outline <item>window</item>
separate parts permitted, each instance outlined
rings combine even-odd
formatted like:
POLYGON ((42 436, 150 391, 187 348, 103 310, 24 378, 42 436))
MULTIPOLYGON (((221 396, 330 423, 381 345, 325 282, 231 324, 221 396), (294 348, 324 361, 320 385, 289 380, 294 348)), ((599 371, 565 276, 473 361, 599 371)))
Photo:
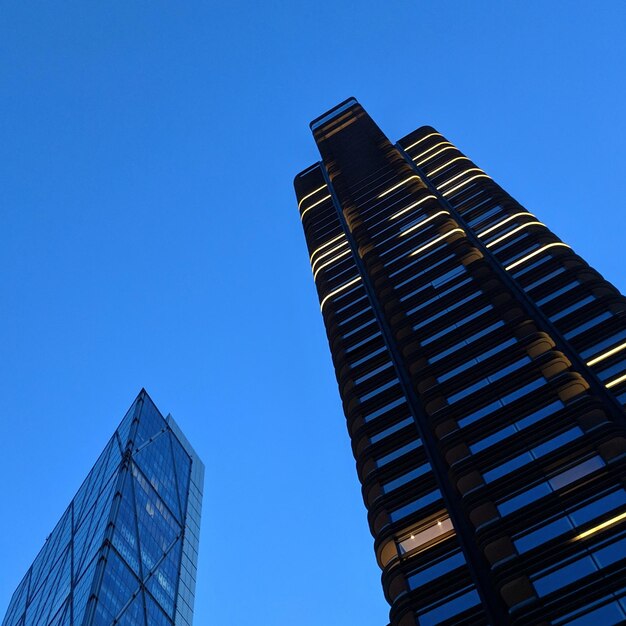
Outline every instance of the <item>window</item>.
POLYGON ((619 508, 622 509, 626 507, 626 493, 622 488, 605 495, 590 503, 570 512, 570 517, 576 526, 583 525, 609 512, 619 508))
POLYGON ((604 463, 599 456, 595 456, 567 470, 560 472, 548 480, 540 483, 498 504, 498 509, 502 515, 507 515, 525 506, 535 502, 541 498, 603 467, 604 463))
POLYGON ((423 345, 427 345, 451 332, 469 322, 479 317, 483 314, 493 309, 493 305, 488 305, 479 309, 473 313, 467 316, 463 319, 421 341, 423 345))
POLYGON ((558 474, 549 480, 549 484, 555 491, 562 488, 591 473, 604 467, 604 461, 597 455, 565 471, 558 474))
POLYGON ((553 260, 553 257, 549 256, 543 256, 543 257, 520 270, 512 273, 512 276, 517 279, 527 273, 545 263, 549 260, 553 260))
POLYGON ((450 518, 446 516, 442 519, 431 525, 418 531, 413 533, 407 538, 398 543, 400 554, 404 554, 418 548, 435 540, 443 537, 454 531, 450 518))
POLYGON ((596 354, 604 349, 609 347, 621 340, 626 339, 626 329, 617 332, 609 337, 602 340, 596 343, 592 346, 582 351, 581 352, 581 357, 586 358, 596 354))
POLYGON ((484 378, 453 394, 448 397, 448 403, 452 404, 466 397, 479 389, 497 381, 522 367, 526 364, 531 362, 530 358, 525 356, 506 366, 501 368, 495 372, 484 378))
POLYGON ((466 220, 467 224, 472 227, 475 228, 478 222, 482 222, 495 215, 503 209, 500 205, 496 205, 479 215, 466 220))
POLYGON ((545 575, 535 580, 534 585, 538 595, 542 597, 559 589, 569 584, 573 583, 594 572, 598 569, 593 560, 588 556, 584 556, 545 575))
POLYGON ((420 626, 434 626, 439 624, 455 615, 481 603, 478 593, 474 588, 452 599, 448 599, 437 607, 418 616, 420 626))
POLYGON ((471 335, 467 338, 438 353, 429 359, 429 363, 433 364, 438 361, 459 349, 473 342, 495 330, 504 326, 504 322, 498 321, 471 335))
POLYGON ((596 607, 591 611, 566 622, 559 621, 559 623, 565 623, 569 626, 600 626, 621 623, 626 618, 626 614, 618 602, 614 601, 600 607, 596 607))
POLYGON ((550 293, 546 296, 536 301, 537 306, 542 306, 547 303, 566 292, 572 289, 580 284, 577 280, 571 282, 550 293))
POLYGON ((362 330, 368 326, 374 326, 377 320, 373 319, 368 319, 368 320, 342 335, 343 339, 345 340, 362 330))
POLYGON ((559 312, 548 317, 551 321, 555 322, 587 304, 594 301, 596 299, 592 296, 588 296, 584 298, 567 307, 559 312))
POLYGON ((404 419, 376 434, 370 437, 370 442, 373 444, 378 442, 390 435, 413 423, 414 425, 414 421, 412 417, 408 417, 404 419))
POLYGON ((379 468, 393 461, 407 453, 413 450, 415 450, 421 447, 421 441, 418 439, 410 442, 406 444, 386 455, 382 457, 376 461, 376 466, 379 468))
POLYGON ((479 452, 504 439, 536 423, 545 417, 550 416, 565 406, 559 399, 542 408, 541 408, 494 433, 477 441, 469 446, 471 452, 475 453, 479 452))
POLYGON ((405 400, 404 396, 399 398, 388 403, 382 407, 376 410, 371 413, 364 415, 363 418, 367 423, 373 420, 394 408, 399 406, 403 404, 405 400))
POLYGON ((392 363, 388 361, 378 367, 359 377, 353 380, 355 384, 359 384, 371 378, 377 374, 387 369, 392 367, 392 363))
POLYGON ((561 274, 566 271, 564 267, 558 267, 557 269, 552 271, 541 278, 534 281, 524 287, 524 290, 528 292, 553 278, 554 277, 561 274))
POLYGON ((566 515, 544 525, 531 532, 526 534, 518 539, 514 539, 513 543, 520 553, 523 553, 547 542, 552 539, 573 529, 573 526, 566 515))
POLYGON ((407 472, 395 479, 381 485, 382 491, 386 494, 419 477, 430 471, 430 467, 427 463, 420 466, 407 472))
MULTIPOLYGON (((471 282, 471 278, 465 278, 465 279, 451 286, 430 298, 426 299, 427 300, 419 299, 421 300, 419 305, 408 310, 406 315, 411 315, 420 310, 430 306, 432 304, 457 290, 471 282)), ((432 286, 428 285, 427 286, 400 299, 403 300, 407 299, 422 290, 432 286)), ((456 306, 446 309, 446 311, 453 310, 456 306)), ((478 293, 474 295, 479 295, 478 293)))
POLYGON ((377 387, 371 391, 359 397, 360 402, 364 402, 368 400, 398 384, 399 384, 398 379, 394 377, 393 379, 377 387))
POLYGON ((465 559, 461 551, 459 551, 454 554, 437 562, 414 574, 408 576, 408 583, 409 589, 413 590, 434 581, 435 579, 445 575, 452 575, 453 570, 465 565, 465 559))
POLYGON ((607 311, 598 315, 568 332, 564 333, 564 337, 567 339, 570 339, 576 336, 593 327, 601 322, 606 320, 612 317, 612 313, 607 311))
POLYGON ((385 351, 386 351, 386 346, 382 346, 374 351, 359 359, 350 364, 352 369, 353 369, 385 351))
POLYGON ((353 351, 362 346, 366 344, 375 338, 382 335, 379 330, 371 335, 351 346, 346 348, 345 352, 348 353, 353 351))
MULTIPOLYGON (((418 323, 413 326, 413 330, 418 330, 432 323, 433 322, 458 308, 463 307, 469 302, 477 298, 482 294, 479 292, 475 292, 461 299, 457 300, 453 304, 448 307, 443 309, 418 323)), ((407 315, 411 315, 423 307, 420 305, 407 311, 407 315)), ((439 299, 439 295, 431 300, 434 301, 439 299)), ((422 304, 426 306, 427 302, 422 304)))
POLYGON ((392 522, 396 522, 401 519, 435 502, 441 498, 440 490, 436 489, 389 513, 389 516, 392 522))
POLYGON ((543 497, 552 493, 546 482, 542 482, 529 489, 524 491, 513 497, 497 505, 497 507, 501 515, 505 516, 517 510, 538 500, 543 497))

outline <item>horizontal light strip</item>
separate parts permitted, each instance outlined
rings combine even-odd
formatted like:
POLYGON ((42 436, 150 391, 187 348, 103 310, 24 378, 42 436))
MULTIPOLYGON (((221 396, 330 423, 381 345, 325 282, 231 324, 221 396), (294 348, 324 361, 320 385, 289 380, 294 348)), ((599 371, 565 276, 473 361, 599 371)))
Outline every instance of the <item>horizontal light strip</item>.
POLYGON ((479 168, 475 167, 476 168, 470 168, 462 172, 442 183, 437 187, 440 189, 447 186, 468 173, 476 171, 484 174, 484 171, 479 168))
POLYGON ((300 200, 298 204, 298 208, 300 208, 303 202, 308 198, 314 195, 328 186, 325 184, 320 187, 316 189, 305 196, 300 200))
POLYGON ((344 290, 360 281, 362 277, 358 276, 356 278, 343 285, 337 289, 333 291, 323 298, 320 304, 320 308, 323 312, 324 305, 329 298, 333 297, 344 290))
POLYGON ((606 384, 605 386, 609 389, 625 381, 626 381, 626 374, 625 374, 607 383, 606 384))
MULTIPOLYGON (((416 166, 420 167, 428 161, 434 158, 444 152, 450 150, 457 150, 457 148, 453 145, 448 142, 443 142, 433 147, 433 148, 441 145, 450 144, 436 152, 426 157, 420 161, 416 163, 416 166)), ((419 155, 413 159, 414 161, 423 155, 419 155)), ((427 150, 422 154, 426 154, 427 150)))
POLYGON ((329 194, 308 207, 302 211, 301 216, 300 214, 301 220, 302 220, 305 214, 310 210, 316 206, 327 200, 331 198, 331 195, 329 194))
POLYGON ((427 173, 430 178, 438 172, 444 169, 453 163, 461 160, 465 160, 469 161, 469 159, 468 158, 464 156, 460 156, 453 159, 440 166, 431 172, 427 173))
POLYGON ((534 257, 550 248, 557 247, 563 247, 570 248, 570 246, 564 243, 560 242, 556 242, 547 245, 539 249, 534 251, 511 264, 505 267, 506 270, 510 270, 529 260, 534 257))
POLYGON ((464 234, 466 233, 460 228, 454 228, 441 236, 410 253, 408 256, 415 256, 435 245, 446 238, 450 235, 456 232, 460 232, 464 234))
POLYGON ((435 195, 429 195, 412 204, 391 216, 388 220, 393 220, 425 202, 430 199, 436 199, 435 195))
POLYGON ((381 198, 385 196, 404 185, 409 182, 413 179, 416 179, 421 180, 419 176, 415 175, 413 175, 399 183, 393 186, 384 192, 379 195, 378 198, 381 198))
POLYGON ((602 530, 611 526, 625 519, 626 519, 626 512, 624 512, 584 532, 580 534, 575 538, 578 540, 583 539, 602 530))
POLYGON ((311 254, 310 259, 312 262, 313 257, 323 249, 334 243, 338 241, 344 237, 343 233, 339 235, 321 245, 311 254))
POLYGON ((439 133, 435 132, 427 135, 421 139, 407 147, 403 150, 407 151, 431 137, 436 136, 441 136, 439 133))
POLYGON ((323 263, 315 270, 313 274, 314 280, 316 280, 318 273, 324 268, 334 263, 339 259, 348 255, 351 251, 349 249, 340 253, 323 263))
POLYGON ((626 342, 620 345, 613 348, 605 353, 598 356, 594 358, 587 362, 587 366, 592 366, 625 349, 626 349, 626 342))
POLYGON ((481 178, 486 178, 490 179, 491 177, 485 174, 480 174, 470 178, 444 193, 441 194, 446 197, 467 184, 476 179, 481 178))
POLYGON ((428 217, 398 235, 402 237, 420 228, 425 224, 431 221, 438 216, 443 215, 450 215, 449 211, 442 210, 428 217))
POLYGON ((486 235, 502 226, 517 217, 526 216, 535 217, 534 215, 528 212, 519 212, 508 217, 496 224, 488 228, 482 232, 476 235, 480 238, 486 235))
POLYGON ((322 253, 316 260, 312 262, 312 270, 315 271, 315 266, 324 258, 333 253, 338 251, 345 246, 349 245, 346 239, 343 242, 332 248, 322 253))
POLYGON ((507 239, 521 230, 530 226, 535 225, 544 226, 546 225, 538 221, 532 221, 523 224, 509 231, 500 237, 486 244, 485 248, 489 248, 498 244, 507 239))
POLYGON ((442 141, 427 149, 422 152, 411 159, 414 161, 421 158, 425 155, 438 147, 443 146, 447 146, 447 147, 435 153, 430 155, 423 160, 420 164, 436 156, 447 149, 455 149, 457 148, 447 141, 442 141))

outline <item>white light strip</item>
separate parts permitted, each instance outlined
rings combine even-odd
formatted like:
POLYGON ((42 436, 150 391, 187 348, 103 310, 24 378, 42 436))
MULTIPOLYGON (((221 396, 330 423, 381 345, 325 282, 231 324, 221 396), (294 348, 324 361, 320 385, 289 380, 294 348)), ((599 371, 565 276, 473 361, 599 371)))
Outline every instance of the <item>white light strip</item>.
POLYGON ((298 204, 298 208, 300 208, 303 202, 308 198, 314 195, 328 186, 325 184, 320 187, 316 189, 312 192, 308 194, 301 199, 298 204))
MULTIPOLYGON (((419 167, 442 153, 446 151, 453 150, 457 150, 457 148, 453 145, 448 142, 443 142, 433 147, 434 148, 446 144, 450 144, 438 151, 426 157, 420 161, 415 164, 419 167)), ((411 159, 415 161, 423 155, 419 155, 419 156, 411 159)), ((421 154, 426 154, 427 151, 421 154)))
POLYGON ((625 349, 626 349, 626 343, 624 343, 611 349, 605 353, 593 358, 589 361, 587 363, 588 366, 592 366, 625 349))
POLYGON ((428 195, 422 199, 412 204, 391 216, 388 220, 393 220, 425 202, 430 199, 436 199, 435 195, 428 195))
POLYGON ((435 132, 427 135, 423 138, 403 149, 407 151, 411 149, 429 138, 435 136, 441 136, 439 133, 435 132))
POLYGON ((338 245, 326 251, 319 256, 316 260, 312 262, 311 266, 313 271, 315 271, 315 267, 318 262, 324 258, 333 253, 338 251, 345 246, 349 245, 346 239, 338 245))
POLYGON ((323 312, 324 305, 329 298, 333 297, 344 290, 360 281, 362 277, 358 276, 358 277, 347 283, 335 290, 330 293, 320 302, 320 308, 323 312))
POLYGON ((327 200, 331 198, 330 194, 322 198, 302 211, 301 216, 300 214, 301 220, 302 220, 305 214, 310 210, 316 206, 327 200))
POLYGON ((625 519, 626 519, 626 512, 624 512, 584 532, 580 534, 575 538, 578 540, 583 539, 602 530, 611 526, 625 519))
POLYGON ((444 169, 453 163, 461 160, 465 160, 469 161, 469 159, 468 158, 464 156, 460 156, 453 159, 440 166, 431 172, 428 172, 428 176, 431 177, 437 173, 438 172, 444 169))
POLYGON ((625 381, 626 381, 626 374, 625 374, 607 383, 606 384, 605 386, 609 389, 625 381))
POLYGON ((401 187, 412 180, 415 179, 421 180, 419 176, 415 175, 413 175, 395 185, 379 195, 378 198, 381 198, 387 195, 397 189, 401 187))
POLYGON ((526 216, 535 217, 534 215, 528 212, 519 212, 508 217, 496 224, 488 228, 477 235, 477 237, 481 238, 486 235, 502 226, 517 217, 526 216))
POLYGON ((444 151, 448 149, 457 149, 454 145, 447 141, 443 141, 434 145, 412 158, 413 162, 423 157, 423 156, 441 146, 447 146, 447 147, 439 151, 424 158, 424 159, 420 164, 436 156, 444 151))
POLYGON ((462 182, 458 185, 444 193, 441 194, 445 197, 450 195, 462 187, 466 185, 472 181, 479 178, 486 178, 490 179, 491 177, 485 174, 480 174, 470 178, 467 180, 462 182))
POLYGON ((402 232, 401 232, 399 236, 402 237, 420 228, 425 224, 431 221, 438 216, 443 215, 450 215, 449 211, 442 210, 426 218, 413 226, 402 232))
POLYGON ((412 257, 417 255, 440 242, 446 238, 450 235, 456 232, 460 232, 464 234, 466 233, 460 228, 454 228, 441 236, 410 253, 408 256, 412 257))
POLYGON ((532 221, 523 224, 515 228, 494 240, 486 244, 485 248, 489 248, 498 244, 507 239, 521 230, 528 227, 533 225, 537 225, 545 227, 545 224, 538 221, 532 221))
POLYGON ((475 167, 476 168, 470 168, 458 174, 437 186, 440 188, 440 189, 447 186, 463 176, 470 173, 475 171, 484 174, 484 171, 479 168, 475 167))
POLYGON ((343 233, 339 235, 321 245, 311 254, 310 259, 312 263, 312 261, 313 257, 323 249, 328 246, 344 238, 344 234, 343 233))
POLYGON ((318 273, 324 268, 332 264, 341 258, 346 256, 350 254, 351 250, 349 249, 344 251, 323 263, 316 269, 313 273, 314 280, 316 280, 318 273))
POLYGON ((560 242, 555 242, 557 243, 552 243, 532 252, 524 257, 505 267, 506 270, 510 270, 529 260, 534 257, 550 248, 557 247, 563 247, 570 248, 570 246, 564 243, 560 242))

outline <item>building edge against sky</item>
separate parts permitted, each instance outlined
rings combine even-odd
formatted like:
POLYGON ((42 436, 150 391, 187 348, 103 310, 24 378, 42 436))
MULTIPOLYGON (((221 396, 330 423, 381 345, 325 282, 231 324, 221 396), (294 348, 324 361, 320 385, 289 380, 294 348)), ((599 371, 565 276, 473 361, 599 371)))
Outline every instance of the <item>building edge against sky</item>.
POLYGON ((204 473, 204 466, 171 415, 163 416, 143 389, 133 403, 11 598, 2 626, 106 626, 114 623, 127 626, 192 626, 204 473))
POLYGON ((626 619, 626 494, 624 487, 626 452, 626 299, 535 216, 526 210, 434 128, 423 126, 393 145, 353 97, 311 122, 311 129, 323 159, 294 178, 297 200, 374 543, 393 626, 448 624, 614 624, 626 619))

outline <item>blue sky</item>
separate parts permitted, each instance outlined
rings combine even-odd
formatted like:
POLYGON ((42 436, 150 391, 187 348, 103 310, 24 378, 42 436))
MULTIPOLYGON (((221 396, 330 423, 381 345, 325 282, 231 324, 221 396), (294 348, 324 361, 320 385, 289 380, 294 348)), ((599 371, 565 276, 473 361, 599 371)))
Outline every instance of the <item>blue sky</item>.
POLYGON ((623 199, 626 78, 626 4, 619 0, 596 3, 560 0, 419 2, 337 1, 111 2, 6 0, 0 7, 0 312, 0 399, 2 507, 0 522, 0 617, 19 581, 135 395, 144 385, 163 412, 172 412, 207 464, 205 499, 195 624, 282 626, 385 625, 387 613, 292 190, 293 176, 319 158, 307 123, 344 98, 355 95, 393 141, 423 124, 434 125, 622 290, 626 290, 622 256, 626 218, 623 199))

